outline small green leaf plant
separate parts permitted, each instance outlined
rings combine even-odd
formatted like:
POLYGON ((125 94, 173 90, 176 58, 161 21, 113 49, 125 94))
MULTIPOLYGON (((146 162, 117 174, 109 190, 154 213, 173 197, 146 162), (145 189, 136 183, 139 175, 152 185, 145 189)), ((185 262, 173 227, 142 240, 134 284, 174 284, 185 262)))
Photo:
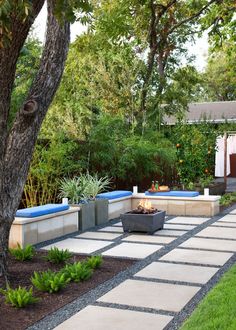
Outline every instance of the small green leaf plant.
POLYGON ((69 251, 68 249, 64 250, 60 250, 56 247, 52 247, 48 252, 47 256, 44 258, 48 261, 52 263, 57 264, 63 263, 72 257, 72 255, 69 251))
POLYGON ((86 261, 86 264, 89 268, 94 269, 100 268, 101 264, 102 264, 103 260, 102 256, 93 256, 89 257, 86 261))
POLYGON ((9 251, 11 255, 15 257, 18 261, 27 261, 32 259, 36 252, 35 253, 35 248, 31 245, 26 245, 26 247, 24 248, 21 247, 19 243, 17 243, 17 248, 10 248, 9 251))
POLYGON ((61 290, 69 283, 70 279, 65 276, 62 272, 53 272, 50 270, 43 272, 34 272, 34 274, 31 278, 32 283, 38 290, 46 292, 53 293, 57 292, 61 290))
POLYGON ((93 271, 86 263, 76 262, 75 263, 66 265, 61 271, 64 276, 71 281, 76 282, 84 281, 89 279, 92 275, 93 271))
POLYGON ((34 297, 33 294, 33 290, 32 286, 29 290, 24 287, 20 287, 20 285, 17 289, 13 289, 8 286, 6 289, 7 290, 0 289, 0 293, 2 293, 5 297, 5 302, 17 308, 23 308, 28 305, 31 304, 38 302, 39 298, 34 297))

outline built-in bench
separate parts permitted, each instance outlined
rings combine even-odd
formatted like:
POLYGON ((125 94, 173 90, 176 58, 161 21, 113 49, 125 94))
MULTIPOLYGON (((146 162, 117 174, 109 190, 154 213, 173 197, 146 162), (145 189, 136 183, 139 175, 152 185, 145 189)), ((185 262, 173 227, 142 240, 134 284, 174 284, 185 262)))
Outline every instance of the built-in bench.
POLYGON ((81 209, 78 207, 70 207, 64 204, 49 204, 40 206, 19 210, 17 211, 15 219, 10 230, 9 247, 16 247, 18 243, 23 247, 29 244, 36 244, 48 240, 52 239, 74 232, 78 231, 78 211, 81 209))
POLYGON ((119 217, 121 213, 129 212, 131 210, 132 206, 132 201, 131 203, 133 193, 131 191, 121 190, 117 190, 115 191, 103 193, 97 195, 96 198, 101 199, 108 199, 108 214, 109 220, 112 219, 119 217))

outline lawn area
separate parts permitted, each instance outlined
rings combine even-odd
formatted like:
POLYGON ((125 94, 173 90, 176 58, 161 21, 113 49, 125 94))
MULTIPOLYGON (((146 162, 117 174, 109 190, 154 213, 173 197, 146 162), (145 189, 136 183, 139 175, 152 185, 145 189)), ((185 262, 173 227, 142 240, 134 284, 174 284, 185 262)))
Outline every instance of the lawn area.
POLYGON ((222 278, 218 284, 214 287, 199 305, 190 317, 184 324, 181 328, 181 330, 192 330, 194 329, 209 330, 213 329, 226 330, 236 329, 236 265, 234 265, 222 278))

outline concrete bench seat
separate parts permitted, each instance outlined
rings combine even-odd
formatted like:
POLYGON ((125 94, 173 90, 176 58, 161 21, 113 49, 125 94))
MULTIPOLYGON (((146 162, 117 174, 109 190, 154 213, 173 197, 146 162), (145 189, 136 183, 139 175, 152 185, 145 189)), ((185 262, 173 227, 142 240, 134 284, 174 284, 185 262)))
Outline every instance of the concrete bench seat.
POLYGON ((17 210, 16 215, 16 217, 31 218, 54 213, 67 210, 69 209, 69 205, 63 204, 47 204, 45 205, 44 205, 33 207, 22 209, 17 210))
POLYGON ((107 199, 109 200, 121 198, 129 196, 132 196, 132 192, 131 191, 121 190, 114 190, 116 191, 107 192, 98 194, 96 197, 96 198, 101 199, 107 199))
POLYGON ((165 192, 158 192, 154 193, 146 191, 145 194, 147 196, 164 196, 181 197, 194 197, 199 196, 199 192, 195 191, 179 191, 171 190, 173 191, 165 192))
MULTIPOLYGON (((57 204, 65 210, 59 210, 59 206, 56 211, 54 207, 54 213, 43 214, 39 216, 35 216, 35 213, 32 213, 34 217, 27 217, 32 210, 27 213, 17 213, 20 214, 26 214, 26 216, 15 217, 15 219, 11 227, 9 241, 9 247, 13 248, 17 246, 18 242, 23 248, 28 244, 36 244, 48 240, 60 237, 61 236, 78 231, 78 213, 80 209, 79 207, 70 207, 64 204, 57 204)), ((32 209, 37 209, 37 213, 40 209, 41 211, 45 212, 46 208, 41 207, 38 210, 36 206, 35 208, 29 208, 32 209)), ((49 212, 49 208, 52 211, 53 208, 47 207, 49 212)))

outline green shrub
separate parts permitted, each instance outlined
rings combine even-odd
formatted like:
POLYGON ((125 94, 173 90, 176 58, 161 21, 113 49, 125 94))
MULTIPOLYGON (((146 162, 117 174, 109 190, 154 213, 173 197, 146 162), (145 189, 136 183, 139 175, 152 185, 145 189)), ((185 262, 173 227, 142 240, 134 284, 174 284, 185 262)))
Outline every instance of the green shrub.
POLYGON ((38 290, 46 292, 53 293, 57 292, 64 288, 70 280, 70 279, 66 277, 63 273, 59 272, 57 273, 50 270, 43 272, 34 272, 34 274, 32 278, 31 276, 31 281, 32 283, 38 290))
POLYGON ((103 261, 103 260, 102 256, 93 256, 89 257, 86 261, 86 265, 90 268, 95 269, 100 267, 103 261))
POLYGON ((232 192, 234 193, 227 193, 222 196, 221 195, 220 204, 222 206, 228 206, 232 204, 232 203, 236 203, 236 192, 232 192))
POLYGON ((30 304, 36 303, 39 299, 34 297, 33 296, 33 291, 32 286, 28 291, 26 288, 22 287, 19 286, 17 289, 13 289, 8 286, 6 290, 0 289, 0 291, 5 297, 5 302, 17 308, 22 308, 30 304))
POLYGON ((69 259, 73 255, 68 251, 70 250, 60 250, 56 247, 52 247, 48 252, 47 256, 44 258, 52 263, 57 264, 62 263, 69 259))
POLYGON ((15 248, 9 249, 10 253, 18 260, 21 261, 31 260, 35 254, 35 248, 31 245, 26 245, 26 247, 24 248, 21 247, 19 243, 17 243, 17 248, 15 248))
POLYGON ((87 264, 86 263, 76 262, 75 263, 66 265, 61 271, 65 276, 65 277, 71 281, 78 282, 83 281, 89 279, 92 275, 93 272, 91 268, 87 266, 87 264))

